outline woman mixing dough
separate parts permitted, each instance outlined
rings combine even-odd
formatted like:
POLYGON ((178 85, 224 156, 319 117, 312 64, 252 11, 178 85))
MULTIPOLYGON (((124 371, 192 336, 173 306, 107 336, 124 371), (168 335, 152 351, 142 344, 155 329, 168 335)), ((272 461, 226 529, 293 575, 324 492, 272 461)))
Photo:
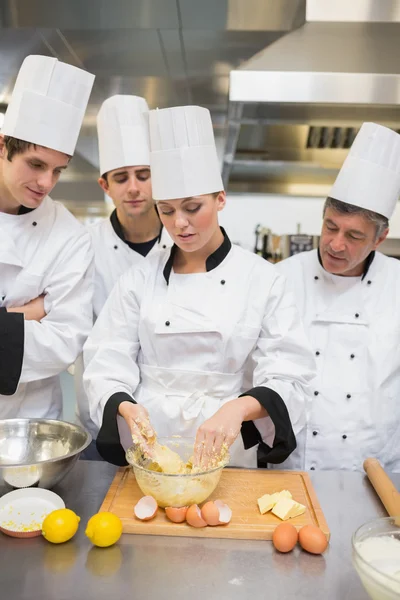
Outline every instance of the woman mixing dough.
POLYGON ((97 441, 98 452, 108 461, 118 465, 126 464, 124 450, 135 440, 150 453, 155 431, 160 438, 175 435, 195 437, 194 464, 203 468, 225 447, 230 447, 231 465, 248 467, 284 461, 296 447, 295 435, 305 427, 305 403, 309 382, 314 375, 314 362, 292 297, 286 289, 285 280, 270 264, 256 255, 231 244, 227 234, 218 224, 218 213, 224 208, 226 199, 221 178, 209 110, 195 106, 149 111, 153 194, 161 220, 174 242, 171 252, 160 252, 125 273, 114 288, 90 335, 84 350, 85 370, 84 380, 89 400, 91 418, 101 427, 97 441), (246 389, 244 379, 252 378, 251 389, 246 389))

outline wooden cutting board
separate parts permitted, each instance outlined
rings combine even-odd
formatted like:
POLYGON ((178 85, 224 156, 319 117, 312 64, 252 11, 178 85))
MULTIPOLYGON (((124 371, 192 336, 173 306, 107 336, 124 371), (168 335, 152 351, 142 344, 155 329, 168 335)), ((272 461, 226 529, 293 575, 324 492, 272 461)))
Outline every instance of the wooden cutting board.
POLYGON ((224 469, 219 484, 209 499, 220 499, 227 503, 232 510, 232 519, 229 525, 196 529, 186 523, 176 524, 168 520, 163 509, 159 509, 155 518, 150 521, 141 521, 135 518, 133 508, 143 494, 139 488, 132 470, 128 467, 119 469, 107 493, 100 510, 112 512, 122 519, 124 533, 213 538, 255 539, 271 540, 274 530, 281 520, 270 512, 263 515, 260 514, 256 500, 264 494, 287 489, 292 493, 293 499, 306 506, 306 513, 289 521, 298 529, 309 523, 318 526, 329 539, 330 531, 308 474, 300 471, 251 470, 230 468, 224 469))

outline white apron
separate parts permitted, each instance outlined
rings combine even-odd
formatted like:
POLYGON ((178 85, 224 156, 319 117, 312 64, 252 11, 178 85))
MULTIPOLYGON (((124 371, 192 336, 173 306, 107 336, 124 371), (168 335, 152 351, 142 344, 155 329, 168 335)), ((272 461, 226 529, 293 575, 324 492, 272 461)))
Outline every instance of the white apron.
POLYGON ((318 375, 313 385, 312 401, 308 408, 307 438, 294 454, 302 452, 301 461, 306 469, 335 469, 362 470, 363 460, 369 456, 378 457, 387 469, 397 473, 400 469, 400 263, 377 252, 365 278, 330 275, 321 267, 315 250, 298 255, 278 264, 276 268, 285 275, 294 287, 296 298, 316 359, 318 375))
MULTIPOLYGON (((117 236, 108 217, 87 228, 90 234, 95 255, 95 283, 93 301, 93 307, 94 319, 96 319, 104 305, 116 282, 122 274, 132 266, 139 264, 150 256, 157 252, 171 247, 172 241, 164 227, 162 230, 160 239, 151 249, 146 257, 133 250, 117 236)), ((74 380, 77 403, 77 409, 76 420, 88 429, 94 439, 97 437, 98 428, 90 418, 88 401, 83 388, 83 358, 82 353, 75 362, 74 371, 74 380)))
POLYGON ((38 208, 31 212, 21 215, 0 214, 0 306, 10 307, 21 306, 45 293, 46 317, 39 323, 35 321, 25 321, 24 355, 21 375, 17 391, 11 396, 0 395, 0 418, 30 417, 59 418, 62 412, 62 399, 59 375, 75 361, 91 328, 92 322, 91 306, 93 287, 92 277, 93 255, 89 236, 83 227, 62 205, 46 197, 38 208))
MULTIPOLYGON (((105 305, 84 348, 85 366, 84 381, 89 398, 91 419, 100 427, 105 403, 115 392, 126 392, 147 409, 158 435, 178 435, 194 437, 199 426, 227 401, 237 397, 243 392, 243 380, 248 357, 254 358, 253 386, 268 386, 284 399, 290 414, 294 431, 303 429, 305 423, 304 402, 308 382, 314 375, 314 364, 291 294, 285 293, 285 282, 266 261, 234 245, 225 258, 217 267, 206 273, 176 274, 171 270, 168 286, 162 273, 169 254, 159 253, 122 276, 105 305)), ((245 451, 240 435, 232 451, 232 466, 256 466, 256 448, 245 451)), ((263 437, 272 446, 272 441, 264 437, 271 430, 269 417, 255 422, 263 437)), ((124 445, 130 445, 129 434, 124 445)))

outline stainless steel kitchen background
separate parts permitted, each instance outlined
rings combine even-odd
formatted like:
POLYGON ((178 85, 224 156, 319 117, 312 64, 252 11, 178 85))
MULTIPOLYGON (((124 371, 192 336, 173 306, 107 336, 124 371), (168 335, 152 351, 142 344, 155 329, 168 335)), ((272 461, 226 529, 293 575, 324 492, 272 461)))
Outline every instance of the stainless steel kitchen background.
MULTIPOLYGON (((400 0, 275 0, 76 0, 0 0, 0 111, 6 108, 19 66, 26 55, 34 53, 49 55, 93 72, 96 78, 76 152, 70 168, 52 194, 81 219, 95 218, 109 213, 110 209, 97 183, 98 159, 95 118, 102 101, 108 96, 119 93, 144 95, 152 108, 186 104, 201 104, 211 111, 226 189, 235 207, 248 207, 248 197, 265 197, 265 210, 256 215, 250 225, 252 236, 257 224, 268 228, 268 201, 283 197, 299 204, 309 198, 321 199, 326 195, 362 122, 371 119, 400 131, 400 0)), ((314 234, 305 220, 301 225, 302 233, 314 234)), ((237 220, 240 213, 235 208, 228 220, 237 220)), ((292 223, 286 233, 297 233, 292 223)))

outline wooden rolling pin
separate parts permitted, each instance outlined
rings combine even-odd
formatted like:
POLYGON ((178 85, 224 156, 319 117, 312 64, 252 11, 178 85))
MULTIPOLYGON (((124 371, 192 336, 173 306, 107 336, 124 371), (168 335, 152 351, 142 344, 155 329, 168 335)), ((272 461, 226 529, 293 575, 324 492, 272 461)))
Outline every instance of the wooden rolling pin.
POLYGON ((389 477, 386 473, 377 459, 373 458, 368 458, 363 462, 364 469, 371 483, 383 504, 389 516, 394 517, 399 517, 399 523, 400 521, 400 494, 389 477))

